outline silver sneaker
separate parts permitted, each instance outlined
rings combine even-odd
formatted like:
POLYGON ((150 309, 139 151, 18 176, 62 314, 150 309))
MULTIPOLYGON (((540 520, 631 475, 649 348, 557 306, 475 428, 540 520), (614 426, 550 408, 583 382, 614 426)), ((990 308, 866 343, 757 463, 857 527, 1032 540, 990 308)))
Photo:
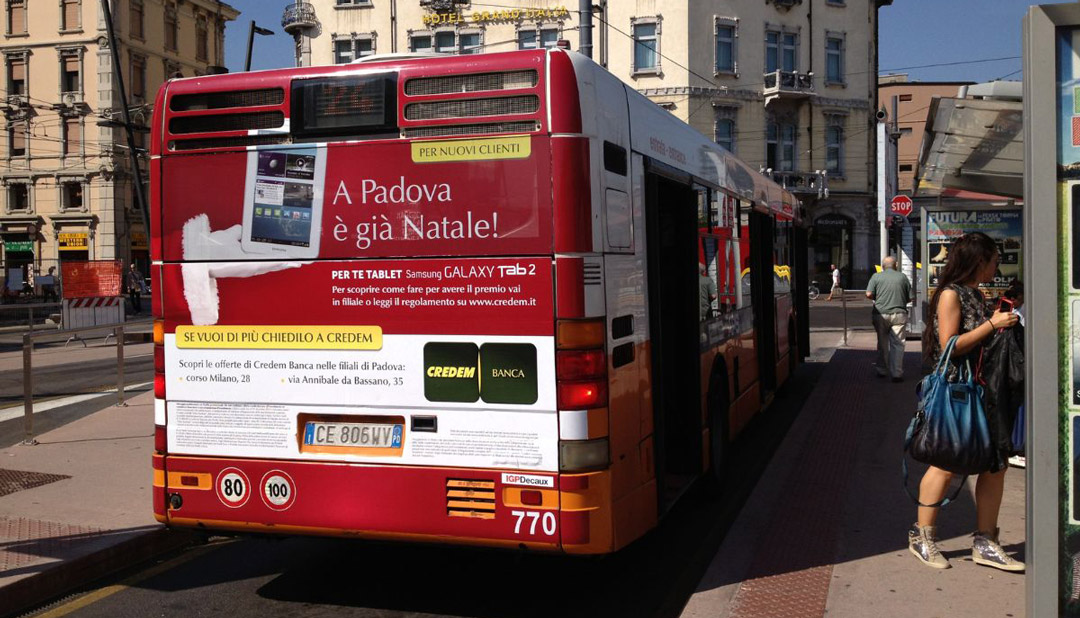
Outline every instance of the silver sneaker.
POLYGON ((924 564, 932 568, 941 569, 950 568, 950 563, 940 551, 936 541, 936 526, 921 526, 914 524, 908 533, 909 541, 909 550, 924 564))
POLYGON ((1025 564, 1009 556, 997 541, 999 529, 995 529, 992 534, 981 532, 976 532, 973 537, 972 554, 973 561, 978 564, 995 568, 1006 571, 1016 572, 1025 570, 1025 564))

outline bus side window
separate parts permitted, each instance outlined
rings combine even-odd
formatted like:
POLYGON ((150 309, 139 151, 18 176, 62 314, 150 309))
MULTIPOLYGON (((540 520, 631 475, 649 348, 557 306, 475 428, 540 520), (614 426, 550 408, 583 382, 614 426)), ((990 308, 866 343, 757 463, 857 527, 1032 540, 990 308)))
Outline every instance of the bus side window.
MULTIPOLYGON (((739 305, 740 309, 752 306, 752 280, 750 270, 750 252, 749 239, 741 238, 738 246, 738 278, 740 290, 739 305)), ((749 218, 752 205, 747 201, 739 211, 739 223, 740 231, 749 229, 749 218)))
POLYGON ((699 266, 700 321, 704 321, 717 316, 721 307, 720 303, 722 291, 718 282, 718 275, 721 271, 718 267, 719 257, 719 243, 717 239, 712 237, 701 237, 701 260, 699 266))

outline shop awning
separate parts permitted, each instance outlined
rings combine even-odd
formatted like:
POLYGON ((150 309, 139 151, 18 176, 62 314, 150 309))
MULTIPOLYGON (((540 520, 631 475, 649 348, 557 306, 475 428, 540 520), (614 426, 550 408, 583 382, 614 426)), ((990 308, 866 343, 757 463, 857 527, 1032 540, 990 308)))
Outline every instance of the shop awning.
POLYGON ((981 99, 934 97, 930 106, 915 177, 915 196, 935 196, 957 191, 965 191, 1019 198, 1023 196, 1023 116, 1022 102, 981 99))

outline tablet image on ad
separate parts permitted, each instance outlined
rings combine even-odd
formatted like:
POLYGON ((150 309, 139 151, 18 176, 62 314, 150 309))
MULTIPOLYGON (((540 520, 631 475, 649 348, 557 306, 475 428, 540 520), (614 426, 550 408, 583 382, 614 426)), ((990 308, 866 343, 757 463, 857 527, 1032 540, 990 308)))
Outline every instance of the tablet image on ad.
POLYGON ((247 253, 266 255, 276 258, 314 258, 318 256, 325 170, 325 149, 320 147, 306 148, 262 149, 249 152, 246 182, 242 240, 242 249, 247 253))

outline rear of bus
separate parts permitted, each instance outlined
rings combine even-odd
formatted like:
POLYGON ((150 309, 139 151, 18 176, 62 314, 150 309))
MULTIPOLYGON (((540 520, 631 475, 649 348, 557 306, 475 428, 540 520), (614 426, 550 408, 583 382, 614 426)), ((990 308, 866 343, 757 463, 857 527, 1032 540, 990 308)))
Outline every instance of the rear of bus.
POLYGON ((168 525, 212 530, 350 536, 598 553, 614 550, 606 427, 607 375, 603 321, 586 320, 582 259, 555 260, 555 255, 590 234, 589 145, 582 133, 576 79, 567 53, 537 51, 260 72, 170 81, 158 93, 152 129, 152 242, 155 331, 155 515, 168 525))

